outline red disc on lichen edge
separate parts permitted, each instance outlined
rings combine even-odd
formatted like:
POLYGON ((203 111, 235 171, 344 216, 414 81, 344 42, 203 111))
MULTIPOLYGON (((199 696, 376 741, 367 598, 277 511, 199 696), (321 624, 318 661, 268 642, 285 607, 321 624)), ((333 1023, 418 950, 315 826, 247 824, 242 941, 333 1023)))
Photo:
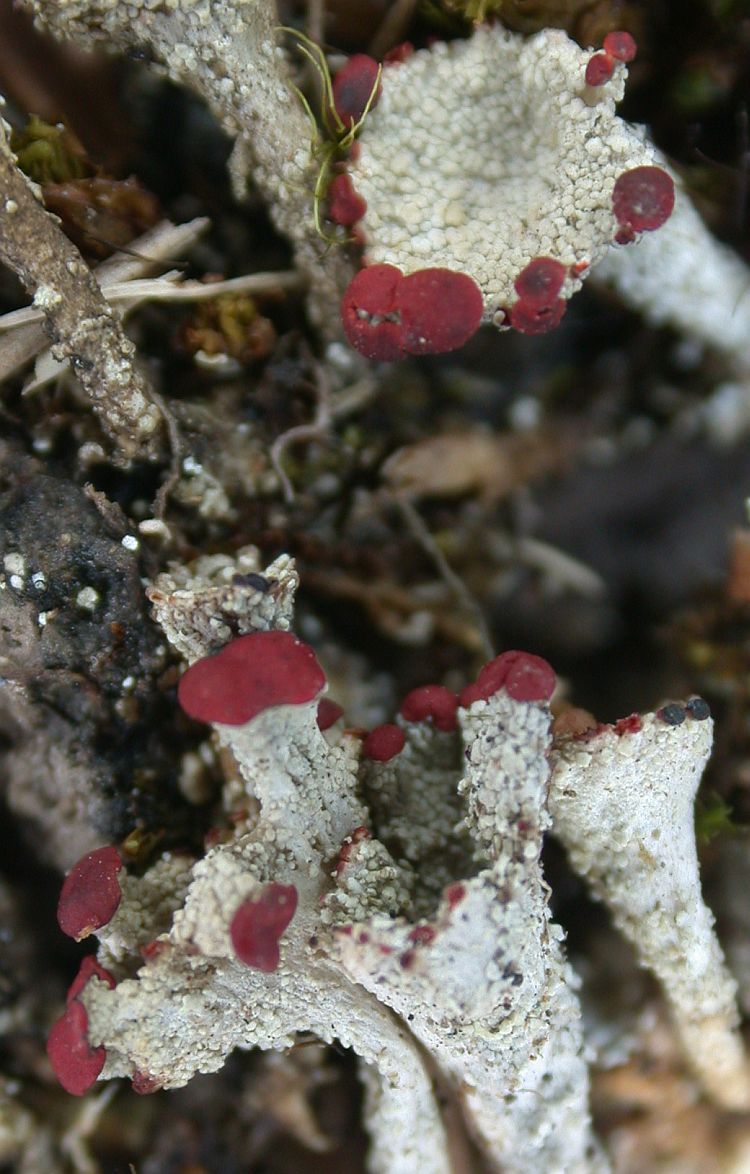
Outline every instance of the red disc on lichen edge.
POLYGON ((231 918, 230 935, 233 948, 238 959, 246 965, 266 973, 272 973, 277 969, 280 961, 279 941, 295 914, 298 897, 296 887, 273 882, 266 885, 259 897, 242 903, 231 918))
POLYGON ((611 79, 614 69, 615 62, 612 55, 606 52, 597 52, 589 59, 585 71, 585 81, 587 85, 594 87, 602 86, 611 79))
POLYGON ((605 52, 617 60, 626 63, 632 61, 637 53, 637 43, 629 32, 622 30, 616 30, 605 35, 603 42, 603 48, 605 52))
POLYGON ((400 714, 406 721, 413 722, 431 721, 437 729, 448 732, 456 729, 457 696, 442 685, 426 685, 415 689, 406 695, 400 709, 400 714))
POLYGON ((512 650, 500 654, 482 668, 475 682, 464 689, 459 698, 461 705, 465 707, 478 700, 487 700, 502 688, 516 701, 546 701, 552 696, 556 682, 555 673, 546 660, 533 654, 512 650))
POLYGON ((546 309, 555 305, 566 276, 565 265, 552 258, 539 256, 528 263, 515 280, 514 287, 519 297, 527 307, 537 309, 546 309))
POLYGON ((77 974, 69 988, 66 997, 66 1004, 69 1004, 79 996, 91 978, 96 977, 107 983, 110 988, 114 988, 116 984, 114 976, 99 963, 94 955, 88 955, 82 961, 77 974))
POLYGON ((114 846, 108 845, 87 854, 74 865, 64 880, 58 903, 57 918, 61 930, 67 935, 79 941, 109 923, 119 905, 122 895, 117 873, 122 869, 122 860, 118 851, 114 846))
POLYGON ((350 175, 345 172, 334 177, 329 186, 328 193, 328 215, 331 220, 345 227, 351 227, 364 217, 367 208, 366 201, 354 188, 350 175))
POLYGON ((287 704, 301 704, 313 700, 325 685, 325 677, 312 649, 288 631, 274 630, 266 632, 257 632, 235 639, 217 654, 197 661, 183 674, 178 687, 178 700, 187 714, 197 720, 232 725, 242 725, 266 709, 287 704))
POLYGON ((136 1069, 133 1073, 131 1079, 132 1091, 139 1095, 148 1095, 156 1092, 163 1086, 157 1078, 146 1072, 136 1069))
POLYGON ((91 1048, 87 1039, 88 1015, 82 1003, 75 998, 51 1028, 47 1042, 47 1054, 60 1084, 69 1093, 76 1096, 83 1096, 95 1082, 103 1069, 106 1059, 106 1051, 104 1047, 91 1048))
POLYGON ((664 224, 673 211, 675 196, 674 184, 668 173, 662 168, 654 166, 643 166, 628 170, 620 175, 615 183, 612 196, 612 208, 618 223, 637 232, 656 230, 664 224))
POLYGON ((443 897, 451 909, 455 909, 465 898, 467 892, 465 883, 459 882, 455 882, 448 885, 443 891, 443 897))
POLYGON ((317 713, 317 722, 318 728, 322 731, 329 729, 344 713, 343 707, 331 699, 327 698, 323 698, 318 704, 317 713))
POLYGON ((407 352, 415 355, 445 353, 463 346, 479 328, 484 310, 482 294, 476 282, 468 275, 445 268, 430 268, 414 272, 404 278, 397 292, 397 305, 402 325, 402 343, 407 352))
POLYGON ((521 333, 532 335, 547 333, 558 326, 566 310, 567 303, 564 299, 560 298, 551 304, 544 306, 535 306, 524 299, 517 301, 510 310, 509 315, 511 325, 521 333))
POLYGON ((405 744, 405 734, 403 729, 395 724, 387 723, 374 728, 364 739, 362 745, 362 754, 364 758, 382 762, 388 761, 400 753, 405 744))
MULTIPOLYGON (((332 88, 335 111, 346 127, 360 121, 370 100, 378 78, 379 63, 366 54, 354 54, 337 73, 333 81, 332 88)), ((377 104, 380 94, 380 84, 369 108, 377 104)))
POLYGON ((412 929, 408 936, 409 941, 417 945, 429 945, 434 941, 437 932, 433 926, 429 924, 421 924, 412 929))
POLYGON ((386 53, 383 59, 383 65, 386 66, 400 64, 407 60, 413 55, 415 51, 413 43, 405 41, 396 45, 386 53))
POLYGON ((403 280, 403 273, 394 266, 382 264, 365 267, 357 273, 349 285, 342 299, 341 308, 342 322, 345 334, 352 347, 367 358, 378 361, 392 361, 403 357, 404 353, 402 330, 396 302, 397 292, 403 280))
POLYGON ((635 733, 640 731, 643 727, 643 723, 641 715, 635 713, 619 719, 614 724, 613 728, 616 735, 621 736, 628 733, 635 733))

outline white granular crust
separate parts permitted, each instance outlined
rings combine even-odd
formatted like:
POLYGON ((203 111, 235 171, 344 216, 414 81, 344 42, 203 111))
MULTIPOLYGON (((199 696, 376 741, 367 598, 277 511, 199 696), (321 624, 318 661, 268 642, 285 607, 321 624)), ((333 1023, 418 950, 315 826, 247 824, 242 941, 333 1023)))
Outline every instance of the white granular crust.
POLYGON ((174 912, 182 906, 190 882, 194 860, 188 855, 165 853, 140 877, 131 876, 122 870, 118 877, 122 894, 120 903, 114 917, 96 933, 100 942, 99 961, 119 978, 124 963, 126 973, 131 968, 128 964, 135 943, 144 946, 169 930, 174 912))
MULTIPOLYGON (((654 153, 639 131, 616 116, 615 103, 622 95, 627 70, 619 64, 608 84, 595 88, 585 85, 584 73, 592 52, 581 49, 560 30, 547 30, 527 40, 496 26, 479 28, 469 40, 439 43, 383 71, 381 100, 367 118, 360 137, 360 155, 350 167, 354 186, 367 202, 367 211, 359 226, 364 234, 366 263, 390 263, 407 273, 435 265, 467 273, 481 286, 487 317, 516 300, 512 282, 534 257, 549 256, 569 266, 579 263, 595 264, 609 249, 618 226, 611 207, 612 188, 621 172, 654 162, 654 153)), ((580 276, 568 276, 561 294, 567 298, 581 286, 580 276)))
POLYGON ((726 1109, 750 1108, 750 1075, 737 1029, 736 984, 728 972, 713 926, 714 920, 702 897, 694 830, 694 798, 712 746, 712 722, 687 717, 682 725, 671 726, 653 714, 643 716, 641 729, 623 733, 608 729, 589 740, 563 742, 553 754, 549 801, 555 832, 566 846, 573 868, 587 879, 594 893, 610 908, 615 924, 637 949, 641 962, 660 979, 688 1060, 713 1099, 726 1109))
MULTIPOLYGON (((228 784, 238 804, 251 799, 260 812, 250 828, 241 820, 197 862, 166 856, 140 877, 124 876, 121 908, 101 934, 100 960, 113 967, 116 987, 92 978, 79 997, 88 1014, 88 1043, 107 1048, 104 1078, 129 1075, 178 1088, 198 1072, 217 1071, 233 1048, 285 1048, 303 1031, 353 1047, 365 1066, 365 1124, 371 1135, 369 1169, 376 1174, 455 1174, 434 1081, 464 1119, 489 1169, 515 1174, 597 1174, 608 1167, 590 1127, 587 1066, 575 977, 562 952, 563 931, 551 920, 540 855, 549 820, 569 848, 572 863, 587 879, 662 983, 687 1055, 706 1091, 723 1105, 745 1105, 746 1066, 735 1024, 734 994, 700 889, 692 821, 693 797, 711 745, 711 723, 694 708, 678 728, 650 714, 633 733, 606 732, 555 749, 550 783, 550 716, 547 704, 515 700, 503 691, 459 711, 461 729, 452 734, 404 721, 405 757, 382 764, 360 762, 360 739, 346 733, 332 745, 317 727, 316 702, 270 707, 241 727, 215 726, 214 735, 231 753, 241 776, 228 784), (298 906, 279 940, 279 966, 269 974, 239 961, 232 944, 231 920, 244 901, 257 899, 267 884, 294 885, 298 906), (441 857, 450 858, 450 886, 440 894, 441 857)), ((211 637, 210 597, 222 614, 229 603, 221 588, 235 578, 231 562, 219 559, 172 571, 161 620, 185 650, 211 637)), ((269 591, 236 603, 250 631, 287 618, 296 582, 290 565, 277 559, 274 573, 289 572, 288 592, 269 613, 269 591)))
POLYGON ((480 857, 489 867, 447 892, 428 928, 431 940, 415 940, 412 926, 404 919, 372 914, 338 937, 337 950, 347 973, 408 1021, 416 1037, 461 1090, 465 1108, 491 1168, 511 1172, 579 1170, 592 1174, 607 1167, 592 1141, 587 1101, 587 1074, 575 985, 560 948, 561 931, 551 923, 540 863, 548 770, 549 712, 547 705, 514 701, 504 691, 461 712, 466 772, 457 789, 466 803, 466 822, 480 857))
POLYGON ((374 828, 379 837, 402 863, 407 862, 415 870, 411 912, 417 916, 429 916, 435 909, 443 889, 451 882, 471 876, 477 869, 468 832, 462 825, 462 805, 456 789, 456 779, 460 769, 460 746, 455 734, 439 730, 427 722, 409 723, 399 717, 398 722, 405 731, 405 745, 401 752, 387 762, 366 762, 362 764, 362 780, 374 828))
POLYGON ((169 571, 158 576, 147 592, 156 619, 162 627, 171 645, 190 663, 199 658, 216 652, 234 637, 272 628, 287 629, 291 626, 293 599, 299 580, 293 559, 286 555, 279 556, 262 574, 257 549, 246 546, 233 557, 221 555, 203 556, 188 566, 170 566, 169 571))

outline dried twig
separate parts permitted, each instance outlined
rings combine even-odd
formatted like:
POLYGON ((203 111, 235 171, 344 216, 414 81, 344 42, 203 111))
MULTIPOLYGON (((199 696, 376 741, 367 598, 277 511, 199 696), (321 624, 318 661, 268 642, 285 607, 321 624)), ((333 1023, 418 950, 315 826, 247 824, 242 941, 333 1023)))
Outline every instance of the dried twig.
POLYGON ((396 494, 393 499, 402 513, 407 524, 413 535, 432 562, 459 605, 471 619, 476 628, 477 644, 482 656, 488 659, 494 655, 494 643, 481 606, 461 578, 450 566, 444 555, 409 496, 405 494, 396 494))
POLYGON ((282 459, 288 447, 301 441, 323 438, 330 429, 334 420, 343 418, 362 409, 377 391, 378 385, 375 379, 367 374, 339 392, 333 400, 327 369, 316 363, 312 387, 315 397, 315 408, 313 420, 309 423, 296 426, 287 430, 276 438, 269 451, 269 458, 281 484, 285 499, 290 504, 294 498, 294 490, 290 480, 283 468, 282 459))
POLYGON ((294 498, 294 489, 288 476, 283 468, 282 459, 287 448, 291 445, 303 440, 309 440, 324 436, 331 424, 330 391, 324 369, 316 364, 314 381, 312 387, 315 397, 315 410, 313 419, 310 423, 292 427, 276 437, 269 451, 269 458, 282 486, 285 499, 290 504, 294 498))
MULTIPOLYGON (((302 282, 298 274, 293 271, 249 274, 219 282, 181 281, 179 273, 173 271, 158 278, 146 278, 102 283, 102 293, 109 304, 129 303, 127 310, 144 301, 187 302, 206 300, 227 293, 241 293, 256 294, 274 291, 300 289, 302 282)), ((8 313, 0 318, 0 334, 42 320, 43 311, 29 307, 8 313)))
POLYGON ((277 48, 278 16, 274 0, 239 0, 231 4, 214 1, 196 5, 194 0, 170 0, 170 4, 157 5, 148 0, 133 0, 129 4, 77 0, 22 0, 21 6, 31 11, 39 23, 58 36, 73 38, 88 49, 97 41, 119 52, 145 49, 150 57, 161 63, 171 78, 196 90, 209 104, 228 133, 237 137, 229 166, 237 195, 244 195, 249 174, 265 198, 274 224, 293 244, 296 266, 310 287, 309 314, 328 338, 340 335, 339 297, 353 274, 353 263, 343 249, 331 249, 315 229, 314 192, 320 170, 308 117, 289 83, 289 73, 283 53, 277 48))
POLYGON ((107 304, 96 281, 75 246, 67 239, 52 216, 40 205, 28 181, 16 167, 4 130, 0 127, 0 186, 4 195, 0 204, 0 260, 16 273, 45 317, 45 329, 53 341, 52 354, 55 359, 68 359, 103 428, 115 445, 118 462, 128 465, 136 458, 154 459, 162 452, 163 422, 146 379, 134 366, 135 348, 124 333, 120 321, 107 304))
MULTIPOLYGON (((210 221, 203 217, 178 225, 163 221, 130 244, 127 252, 119 251, 96 267, 93 273, 103 289, 141 277, 191 247, 209 225, 210 221)), ((16 374, 48 347, 48 339, 43 326, 44 316, 40 310, 27 307, 9 313, 0 317, 0 383, 16 374)), ((45 380, 34 380, 24 390, 33 390, 45 380)))

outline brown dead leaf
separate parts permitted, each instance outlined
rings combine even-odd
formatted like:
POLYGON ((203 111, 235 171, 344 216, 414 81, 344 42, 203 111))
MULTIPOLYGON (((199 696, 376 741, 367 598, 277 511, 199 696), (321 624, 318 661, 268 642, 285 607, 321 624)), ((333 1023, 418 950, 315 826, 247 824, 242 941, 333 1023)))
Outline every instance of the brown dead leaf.
POLYGON ((393 491, 407 493, 417 498, 452 498, 475 492, 486 501, 496 502, 506 497, 514 490, 540 477, 559 470, 567 464, 571 454, 571 440, 550 433, 496 434, 482 428, 449 432, 422 440, 397 450, 382 466, 382 476, 393 491))

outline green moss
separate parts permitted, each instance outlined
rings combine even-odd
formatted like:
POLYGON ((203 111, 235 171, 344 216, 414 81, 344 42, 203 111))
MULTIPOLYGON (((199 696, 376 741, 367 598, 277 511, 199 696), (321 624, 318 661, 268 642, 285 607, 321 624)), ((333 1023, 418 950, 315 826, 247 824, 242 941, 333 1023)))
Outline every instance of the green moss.
POLYGON ((347 153, 361 130, 368 115, 377 98, 381 79, 382 66, 378 66, 376 78, 361 117, 356 123, 347 126, 339 116, 334 101, 332 80, 326 56, 320 46, 299 31, 282 25, 279 30, 295 37, 298 49, 308 60, 318 74, 322 90, 320 121, 316 118, 306 97, 297 87, 293 87, 310 121, 312 130, 312 154, 320 163, 313 194, 315 227, 318 234, 327 244, 342 244, 351 238, 327 235, 322 224, 322 206, 327 196, 333 174, 334 163, 346 158, 347 153))
POLYGON ((695 815, 695 823, 696 839, 699 845, 710 843, 717 835, 738 832, 738 825, 732 820, 732 809, 715 791, 697 803, 695 815))
POLYGON ((33 114, 23 131, 11 133, 11 148, 16 154, 19 167, 30 179, 39 184, 64 182, 83 178, 92 175, 92 168, 88 165, 84 150, 73 134, 61 125, 49 125, 33 114))

